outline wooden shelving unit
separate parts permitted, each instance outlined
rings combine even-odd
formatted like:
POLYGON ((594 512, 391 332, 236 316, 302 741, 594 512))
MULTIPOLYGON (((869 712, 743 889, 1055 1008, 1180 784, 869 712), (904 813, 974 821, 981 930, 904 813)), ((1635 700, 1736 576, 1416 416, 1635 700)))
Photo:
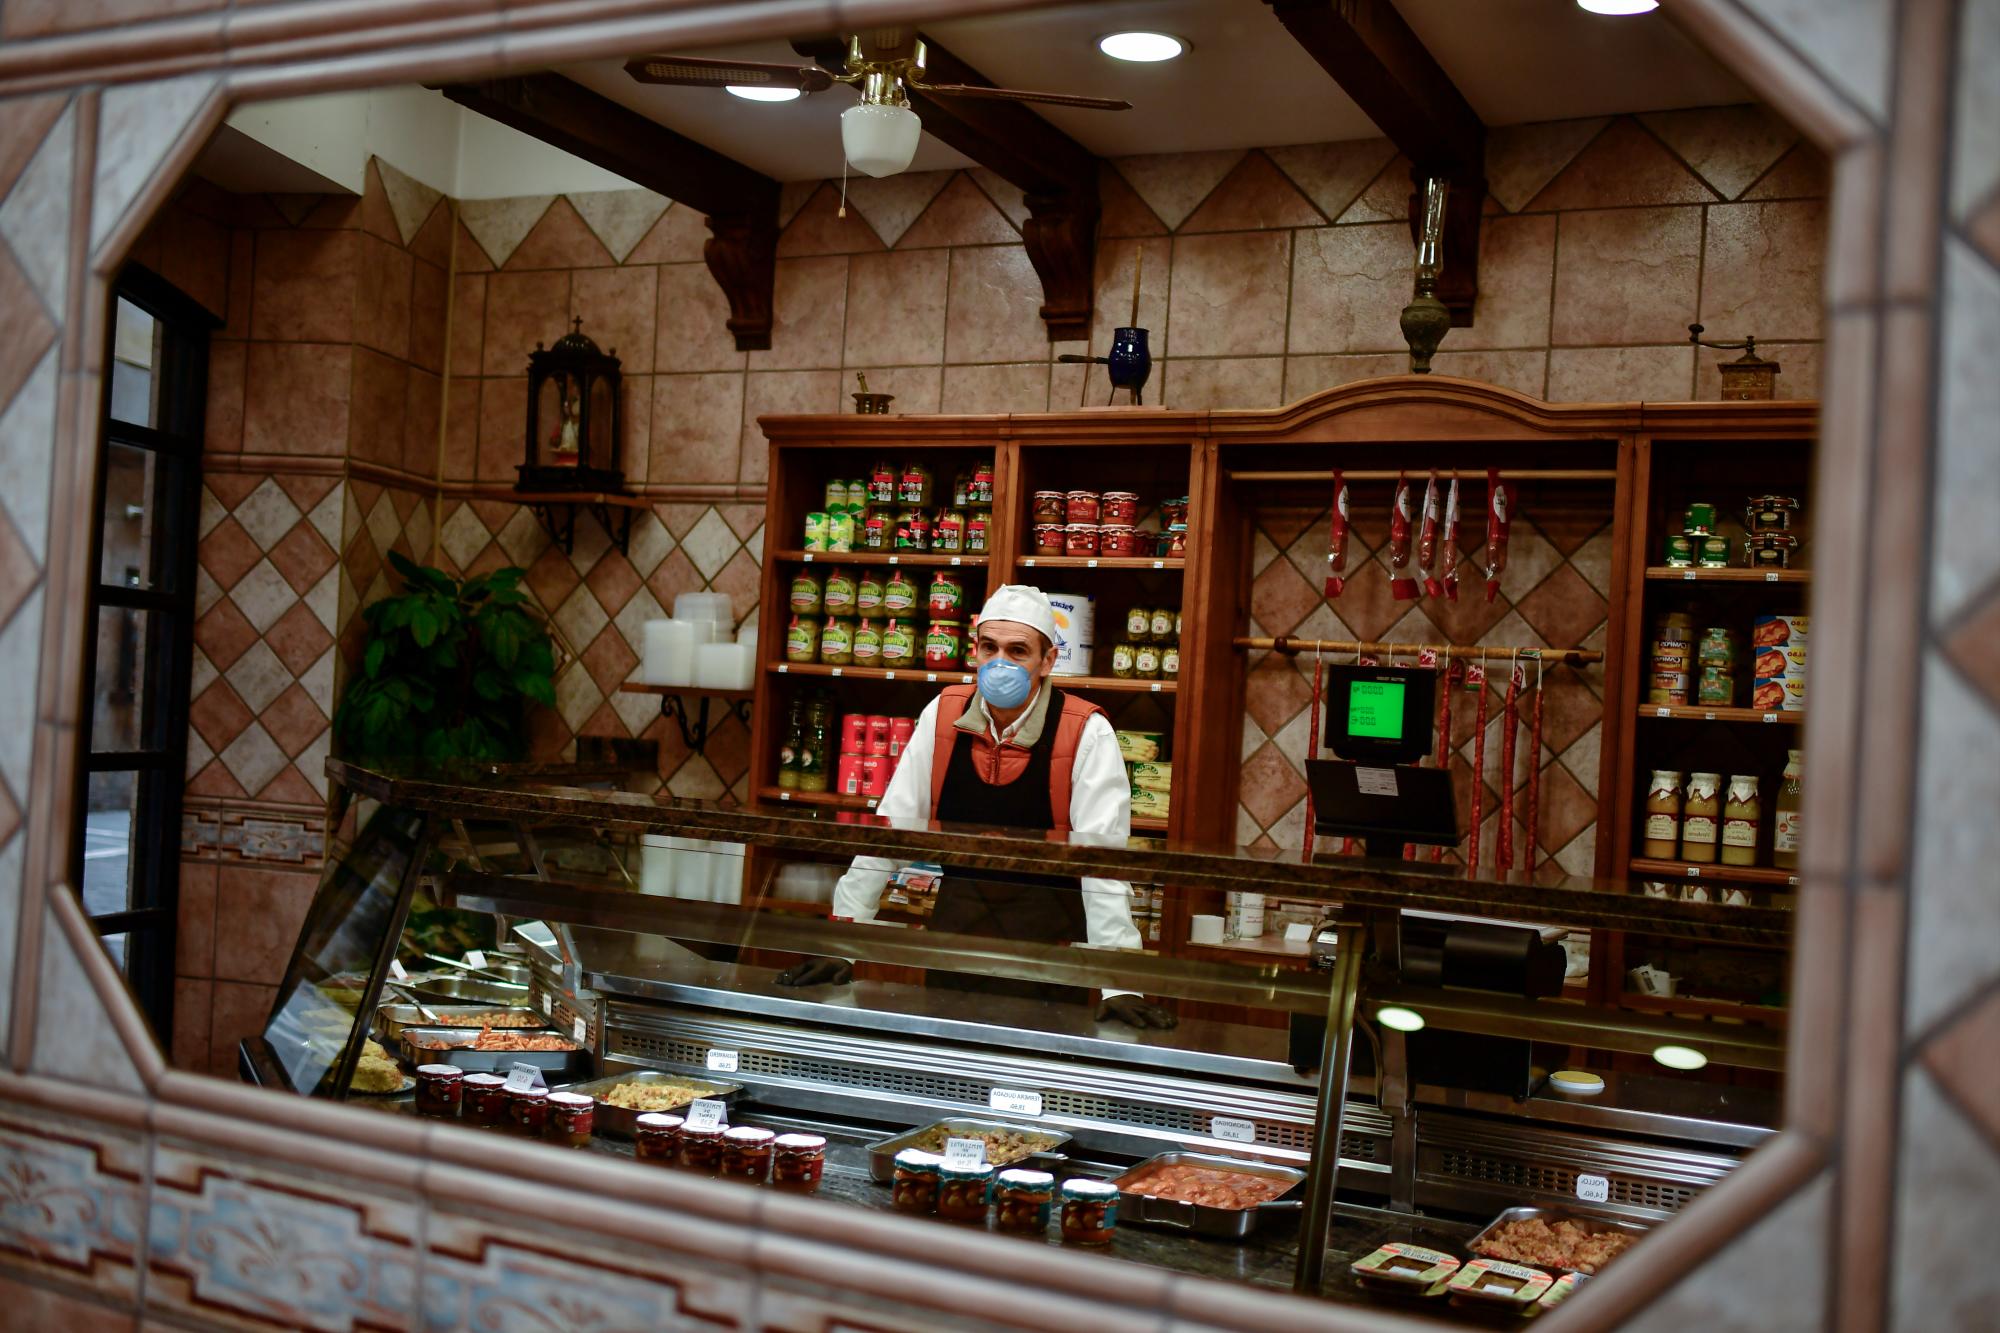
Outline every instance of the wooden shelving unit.
POLYGON ((892 669, 780 662, 764 663, 765 672, 772 675, 906 684, 913 683, 944 685, 973 683, 975 675, 961 670, 935 671, 921 666, 899 669, 892 669))
POLYGON ((1648 581, 1750 584, 1808 584, 1811 578, 1810 570, 1801 568, 1773 569, 1736 567, 1723 568, 1648 566, 1643 574, 1648 581))
POLYGON ((768 560, 806 564, 892 566, 927 568, 951 567, 986 568, 990 560, 987 554, 961 554, 861 551, 849 552, 782 550, 767 553, 768 560))
POLYGON ((1695 997, 1664 997, 1624 991, 1619 998, 1620 1006, 1633 1011, 1699 1018, 1715 1018, 1753 1023, 1780 1028, 1788 1026, 1788 1011, 1783 1007, 1695 997))
POLYGON ((1055 570, 1083 570, 1184 571, 1185 557, 1082 557, 1060 556, 1022 556, 1017 563, 1022 569, 1055 570))
POLYGON ((1764 711, 1751 708, 1711 705, 1676 706, 1643 704, 1638 708, 1638 716, 1643 719, 1719 722, 1802 726, 1805 716, 1803 711, 1764 711))
POLYGON ((832 792, 813 792, 784 788, 774 784, 756 788, 758 800, 781 803, 789 803, 859 811, 871 811, 876 808, 878 797, 853 796, 832 792))
POLYGON ((1634 878, 1649 880, 1696 880, 1794 889, 1800 883, 1796 871, 1781 868, 1732 866, 1712 863, 1703 864, 1639 857, 1629 861, 1629 871, 1634 878))

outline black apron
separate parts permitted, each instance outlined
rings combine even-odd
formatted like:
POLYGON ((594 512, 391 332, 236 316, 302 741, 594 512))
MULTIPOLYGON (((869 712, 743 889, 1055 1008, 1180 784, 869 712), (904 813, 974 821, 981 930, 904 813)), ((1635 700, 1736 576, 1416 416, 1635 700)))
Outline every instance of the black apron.
MULTIPOLYGON (((1086 938, 1083 900, 1075 884, 1001 883, 958 876, 947 865, 930 922, 933 930, 1025 942, 1072 943, 1086 938)), ((1045 831, 1056 827, 1051 807, 1050 776, 1055 739, 1066 700, 1062 692, 1052 689, 1043 728, 1023 771, 1009 784, 988 783, 977 770, 973 746, 953 728, 951 756, 933 818, 940 821, 1045 831)), ((927 974, 928 986, 1070 1004, 1088 1004, 1091 994, 1082 988, 934 970, 927 974)))

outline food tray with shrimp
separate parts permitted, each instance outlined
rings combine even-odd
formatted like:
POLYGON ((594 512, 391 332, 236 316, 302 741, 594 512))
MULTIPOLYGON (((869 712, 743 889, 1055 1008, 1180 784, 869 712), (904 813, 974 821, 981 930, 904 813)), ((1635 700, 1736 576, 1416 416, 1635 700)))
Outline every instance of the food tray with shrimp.
POLYGON ((545 1077, 552 1074, 578 1076, 590 1073, 592 1053, 568 1038, 551 1031, 468 1027, 415 1026, 404 1028, 399 1041, 399 1053, 408 1064, 448 1063, 470 1072, 505 1072, 517 1064, 527 1064, 544 1071, 545 1077))
POLYGON ((1242 1240, 1280 1216, 1299 1213, 1303 1205, 1295 1196, 1305 1178, 1304 1171, 1271 1163, 1194 1152, 1170 1151, 1152 1157, 1114 1180, 1120 1191, 1120 1219, 1126 1221, 1185 1230, 1212 1237, 1242 1240))

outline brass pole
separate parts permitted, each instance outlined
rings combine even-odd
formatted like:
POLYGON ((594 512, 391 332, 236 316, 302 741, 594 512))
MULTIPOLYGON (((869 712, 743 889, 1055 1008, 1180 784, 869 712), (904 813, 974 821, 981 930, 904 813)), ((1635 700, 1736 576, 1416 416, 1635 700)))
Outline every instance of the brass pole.
POLYGON ((1233 639, 1233 647, 1246 650, 1267 649, 1290 654, 1305 652, 1384 654, 1415 657, 1424 647, 1432 647, 1453 660, 1491 660, 1544 659, 1574 666, 1600 662, 1604 659, 1603 651, 1578 648, 1492 647, 1306 639, 1288 636, 1262 637, 1243 636, 1233 639))
POLYGON ((1313 1154, 1308 1173, 1294 1290, 1317 1297, 1323 1280, 1327 1239, 1335 1196, 1344 1120, 1345 1098, 1361 972, 1362 926, 1344 921, 1336 926, 1336 950, 1327 1011, 1327 1026, 1322 1046, 1314 1125, 1313 1154))
MULTIPOLYGON (((1612 469, 1501 469, 1497 475, 1502 480, 1565 481, 1616 481, 1617 473, 1612 469)), ((1315 470, 1230 470, 1226 475, 1231 482, 1330 482, 1333 469, 1329 467, 1315 470)), ((1341 470, 1344 481, 1393 481, 1408 473, 1392 470, 1341 470)), ((1483 473, 1466 472, 1467 477, 1477 481, 1483 473)))

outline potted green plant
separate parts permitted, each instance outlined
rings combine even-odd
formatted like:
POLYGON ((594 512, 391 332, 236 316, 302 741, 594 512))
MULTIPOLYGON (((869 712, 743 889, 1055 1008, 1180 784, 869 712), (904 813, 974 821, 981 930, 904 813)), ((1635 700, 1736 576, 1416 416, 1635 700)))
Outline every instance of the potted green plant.
POLYGON ((548 633, 527 608, 527 596, 518 586, 524 570, 511 566, 462 581, 391 552, 388 559, 403 581, 404 593, 382 599, 362 612, 370 632, 359 672, 336 709, 336 731, 350 754, 363 759, 395 758, 513 760, 524 756, 526 706, 530 701, 554 706, 554 651, 548 633))

